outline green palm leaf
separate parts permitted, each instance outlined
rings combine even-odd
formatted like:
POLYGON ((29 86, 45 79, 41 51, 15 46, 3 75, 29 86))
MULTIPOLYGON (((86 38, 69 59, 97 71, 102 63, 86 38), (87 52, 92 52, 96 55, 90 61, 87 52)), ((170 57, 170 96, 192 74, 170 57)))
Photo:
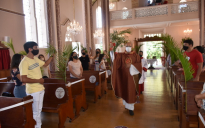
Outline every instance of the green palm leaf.
POLYGON ((195 72, 194 71, 190 63, 187 58, 187 56, 183 53, 182 53, 180 48, 179 48, 177 44, 171 36, 167 34, 164 35, 163 34, 161 38, 166 42, 164 44, 167 49, 169 50, 171 57, 175 57, 179 59, 180 60, 184 71, 185 83, 193 78, 193 75, 191 75, 195 72))
POLYGON ((70 56, 72 52, 76 49, 78 48, 76 46, 73 50, 72 45, 65 45, 63 48, 63 50, 58 52, 57 57, 57 68, 58 72, 57 77, 63 79, 66 83, 66 78, 67 64, 70 56))
POLYGON ((47 54, 52 55, 53 55, 57 53, 56 49, 55 48, 52 44, 48 44, 48 47, 45 51, 46 55, 49 55, 47 54))
POLYGON ((28 54, 24 51, 20 51, 19 54, 23 55, 27 55, 28 54))
POLYGON ((2 41, 3 44, 7 47, 11 49, 12 49, 13 53, 16 54, 13 44, 13 42, 12 38, 10 38, 10 42, 6 42, 2 41))
POLYGON ((139 53, 140 49, 143 45, 143 44, 138 45, 140 46, 135 46, 135 48, 133 50, 137 53, 139 53))

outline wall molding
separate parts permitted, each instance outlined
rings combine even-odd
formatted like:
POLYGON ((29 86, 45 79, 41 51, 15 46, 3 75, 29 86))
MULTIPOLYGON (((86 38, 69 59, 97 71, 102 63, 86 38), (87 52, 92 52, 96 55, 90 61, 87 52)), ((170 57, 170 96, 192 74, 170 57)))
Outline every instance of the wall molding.
POLYGON ((0 11, 2 11, 14 14, 22 16, 25 16, 25 14, 17 12, 10 10, 2 8, 0 8, 0 11))

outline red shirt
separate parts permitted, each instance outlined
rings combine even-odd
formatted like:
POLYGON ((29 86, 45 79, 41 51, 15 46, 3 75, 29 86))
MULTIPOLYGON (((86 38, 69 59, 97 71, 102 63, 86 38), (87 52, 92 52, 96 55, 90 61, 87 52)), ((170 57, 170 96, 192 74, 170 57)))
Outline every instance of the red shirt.
POLYGON ((197 74, 198 67, 197 63, 203 63, 203 60, 202 55, 199 51, 195 50, 190 51, 192 52, 185 52, 186 56, 187 54, 188 59, 191 64, 193 69, 194 69, 193 77, 195 78, 197 74))

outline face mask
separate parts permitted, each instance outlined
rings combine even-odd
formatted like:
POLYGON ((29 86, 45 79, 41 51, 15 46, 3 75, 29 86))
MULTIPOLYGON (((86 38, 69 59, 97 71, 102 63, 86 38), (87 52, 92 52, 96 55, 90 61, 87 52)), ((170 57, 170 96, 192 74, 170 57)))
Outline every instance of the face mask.
POLYGON ((85 53, 81 53, 84 55, 85 55, 85 53))
POLYGON ((139 56, 142 57, 142 55, 139 56))
POLYGON ((72 57, 75 59, 78 59, 77 55, 72 57))
POLYGON ((35 50, 33 49, 32 53, 34 56, 39 54, 39 50, 35 50))
POLYGON ((187 46, 183 46, 183 48, 185 51, 188 50, 189 47, 187 46))
POLYGON ((98 50, 97 52, 96 50, 96 54, 99 54, 98 50))
POLYGON ((129 52, 131 52, 132 48, 131 50, 131 47, 126 47, 126 51, 129 52))

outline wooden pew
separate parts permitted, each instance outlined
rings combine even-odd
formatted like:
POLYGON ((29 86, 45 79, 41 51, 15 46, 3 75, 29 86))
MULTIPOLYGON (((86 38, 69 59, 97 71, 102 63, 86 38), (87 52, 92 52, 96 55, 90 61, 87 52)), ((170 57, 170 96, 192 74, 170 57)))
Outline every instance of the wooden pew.
POLYGON ((64 124, 67 118, 69 117, 71 122, 72 121, 76 118, 75 117, 73 110, 73 101, 71 97, 70 99, 68 98, 72 95, 71 91, 69 92, 67 91, 66 86, 64 83, 44 83, 45 91, 44 99, 43 103, 43 107, 42 111, 45 112, 54 113, 58 113, 59 119, 59 121, 58 128, 63 128, 65 127, 64 124))
POLYGON ((205 128, 205 110, 201 109, 198 111, 199 127, 200 128, 205 128))
POLYGON ((101 76, 101 80, 102 90, 101 91, 102 95, 107 93, 107 81, 106 74, 106 70, 104 71, 99 72, 100 78, 101 76))
POLYGON ((12 80, 11 76, 7 76, 9 77, 0 78, 0 82, 8 82, 12 80))
POLYGON ((173 72, 174 70, 178 70, 178 67, 176 66, 171 66, 170 69, 170 86, 171 92, 173 92, 173 88, 174 78, 173 72))
POLYGON ((33 118, 32 106, 33 100, 32 96, 28 96, 23 98, 8 97, 4 97, 0 96, 0 123, 2 128, 34 128, 34 127, 36 123, 34 119, 33 118), (7 108, 9 106, 12 108, 7 108), (15 106, 12 106, 13 105, 15 106))
POLYGON ((0 82, 0 96, 2 96, 3 92, 10 92, 13 97, 14 97, 13 91, 15 86, 15 83, 11 82, 0 82))
MULTIPOLYGON (((84 83, 85 79, 73 79, 67 78, 66 83, 70 83, 72 86, 70 87, 66 86, 69 96, 68 98, 69 102, 70 100, 73 101, 72 103, 72 107, 74 102, 75 103, 76 112, 75 110, 76 119, 80 114, 79 115, 81 108, 83 108, 83 111, 87 110, 88 106, 86 100, 86 95, 84 83)), ((63 79, 52 78, 48 78, 50 79, 45 79, 45 83, 64 83, 65 85, 65 81, 61 80, 63 79)), ((72 110, 73 112, 73 107, 72 110)))
POLYGON ((191 81, 193 82, 187 82, 187 83, 186 87, 184 82, 179 82, 180 87, 181 105, 179 108, 180 127, 181 126, 183 128, 189 128, 189 126, 191 123, 195 123, 195 125, 198 121, 197 116, 198 108, 194 100, 195 95, 199 94, 201 91, 203 87, 204 82, 195 82, 191 81))

